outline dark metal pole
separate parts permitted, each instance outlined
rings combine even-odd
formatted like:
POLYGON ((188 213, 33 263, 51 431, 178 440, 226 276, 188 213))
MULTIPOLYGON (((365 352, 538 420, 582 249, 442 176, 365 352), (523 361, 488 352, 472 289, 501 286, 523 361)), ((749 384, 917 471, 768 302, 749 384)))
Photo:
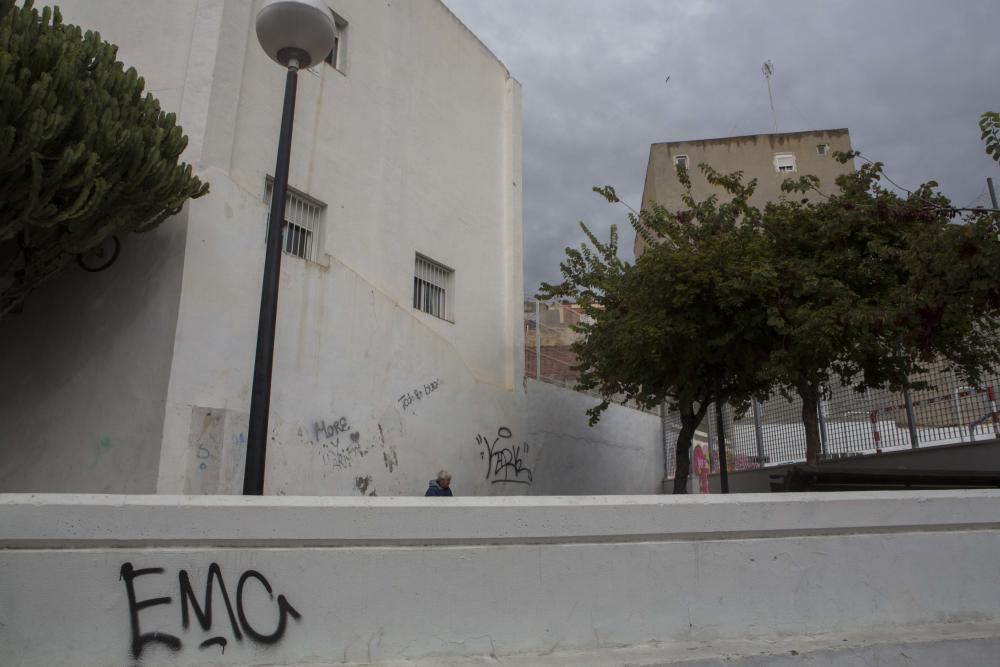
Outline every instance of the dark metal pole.
POLYGON ((829 445, 829 436, 823 408, 823 399, 820 397, 817 407, 817 417, 820 429, 821 451, 821 458, 825 459, 827 458, 829 445))
POLYGON ((720 467, 720 483, 722 494, 729 494, 728 474, 728 470, 726 454, 726 448, 723 417, 723 406, 716 402, 717 440, 719 453, 720 467))
POLYGON ((298 62, 290 61, 287 73, 278 149, 268 223, 263 280, 249 422, 243 495, 263 495, 267 436, 280 271, 282 231, 285 208, 297 82, 298 62))
POLYGON ((764 447, 764 441, 762 425, 761 412, 762 408, 760 403, 755 397, 752 402, 753 413, 758 465, 762 468, 765 466, 766 458, 764 447))
POLYGON ((915 449, 919 447, 919 439, 917 430, 912 398, 910 391, 909 386, 905 386, 903 390, 904 401, 908 427, 911 443, 911 448, 915 449))

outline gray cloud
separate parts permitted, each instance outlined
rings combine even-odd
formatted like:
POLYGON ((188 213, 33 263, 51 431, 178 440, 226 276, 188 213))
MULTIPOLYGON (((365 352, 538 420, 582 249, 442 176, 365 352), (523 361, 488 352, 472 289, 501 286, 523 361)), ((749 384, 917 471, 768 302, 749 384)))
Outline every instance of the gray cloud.
POLYGON ((933 178, 957 205, 986 204, 985 176, 1000 177, 1000 169, 984 154, 976 121, 984 110, 1000 110, 1000 42, 995 36, 1000 20, 1000 2, 981 0, 942 3, 937 0, 844 0, 836 2, 768 0, 666 2, 662 0, 445 0, 449 7, 491 48, 523 85, 525 289, 531 293, 541 280, 556 280, 564 247, 581 243, 580 220, 604 237, 611 224, 620 224, 624 257, 631 259, 631 234, 622 209, 611 207, 590 190, 593 185, 612 184, 629 203, 639 204, 650 143, 772 131, 772 123, 761 65, 768 58, 775 64, 774 89, 779 131, 849 127, 855 148, 869 158, 885 162, 889 177, 908 188, 933 178))

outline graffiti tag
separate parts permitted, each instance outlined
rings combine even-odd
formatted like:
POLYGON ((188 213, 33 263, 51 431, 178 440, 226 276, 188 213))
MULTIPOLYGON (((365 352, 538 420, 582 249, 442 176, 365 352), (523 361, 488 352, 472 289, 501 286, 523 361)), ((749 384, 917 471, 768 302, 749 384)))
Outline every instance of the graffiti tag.
MULTIPOLYGON (((235 598, 235 609, 226 587, 220 566, 213 562, 208 569, 203 605, 199 603, 186 570, 179 570, 178 585, 181 608, 181 626, 185 632, 190 628, 191 611, 204 632, 209 633, 213 628, 213 584, 217 584, 233 637, 239 643, 245 635, 255 642, 263 644, 275 644, 285 636, 289 617, 299 621, 301 615, 287 600, 284 595, 278 595, 275 601, 271 584, 259 571, 245 570, 238 580, 235 598), (273 600, 277 608, 276 628, 268 634, 250 623, 246 615, 248 594, 247 583, 254 579, 264 591, 268 600, 273 600)), ((137 599, 134 581, 140 577, 163 574, 165 570, 161 567, 135 568, 130 561, 121 566, 119 579, 124 582, 128 599, 131 634, 131 654, 137 661, 148 644, 160 644, 174 651, 182 650, 182 641, 178 636, 158 631, 143 631, 140 624, 140 611, 151 607, 170 604, 174 601, 170 596, 137 599)), ((199 649, 217 646, 224 652, 228 642, 226 635, 218 634, 200 642, 199 649)), ((258 599, 263 598, 259 593, 253 596, 258 599)))
POLYGON ((424 384, 422 389, 416 388, 406 393, 398 398, 397 402, 402 404, 404 410, 411 406, 415 401, 424 399, 440 387, 440 380, 436 378, 430 382, 424 384))
POLYGON ((525 465, 520 455, 529 453, 529 445, 525 442, 518 446, 507 445, 498 447, 502 441, 510 440, 513 434, 508 427, 499 427, 496 438, 491 443, 486 436, 476 435, 476 442, 481 447, 480 456, 487 464, 486 479, 493 484, 506 483, 531 484, 533 480, 532 470, 525 465))

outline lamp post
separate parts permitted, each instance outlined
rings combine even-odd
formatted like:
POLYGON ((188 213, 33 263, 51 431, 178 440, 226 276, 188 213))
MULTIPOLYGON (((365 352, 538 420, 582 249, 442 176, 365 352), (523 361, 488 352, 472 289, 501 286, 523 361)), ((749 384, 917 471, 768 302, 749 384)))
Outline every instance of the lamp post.
POLYGON ((337 28, 331 10, 320 0, 263 0, 257 5, 256 30, 259 42, 269 57, 287 69, 284 99, 267 234, 263 280, 251 400, 243 495, 263 495, 267 436, 281 256, 282 233, 287 187, 298 70, 323 61, 333 48, 337 28))

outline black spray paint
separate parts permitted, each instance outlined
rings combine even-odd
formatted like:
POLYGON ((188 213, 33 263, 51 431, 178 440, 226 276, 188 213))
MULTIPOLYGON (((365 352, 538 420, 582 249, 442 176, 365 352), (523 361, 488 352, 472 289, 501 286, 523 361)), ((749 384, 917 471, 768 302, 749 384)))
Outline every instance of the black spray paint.
POLYGON ((514 483, 531 485, 533 478, 531 469, 524 465, 521 454, 528 454, 529 446, 526 442, 519 446, 499 446, 501 440, 509 440, 513 434, 508 427, 500 427, 492 443, 483 435, 476 435, 476 442, 484 449, 480 453, 481 458, 487 462, 486 478, 494 484, 501 483, 514 483))
POLYGON ((415 388, 401 396, 396 402, 401 403, 403 410, 405 410, 409 407, 416 401, 425 398, 437 390, 441 384, 440 379, 436 379, 424 384, 423 389, 419 388, 415 388))
MULTIPOLYGON (((191 611, 203 631, 210 632, 213 628, 213 616, 212 609, 214 588, 216 584, 225 607, 233 638, 237 641, 242 641, 244 634, 254 641, 263 644, 275 644, 283 638, 286 632, 289 617, 300 621, 301 615, 287 600, 284 595, 278 595, 276 600, 277 612, 276 628, 269 633, 251 625, 245 614, 246 584, 251 579, 256 580, 264 590, 270 600, 275 600, 272 588, 268 580, 256 570, 246 570, 238 580, 235 601, 235 612, 219 565, 213 562, 208 569, 203 604, 199 603, 187 571, 182 569, 178 575, 179 596, 181 601, 181 623, 185 633, 190 629, 191 611)), ((164 573, 164 568, 151 568, 135 569, 130 562, 122 565, 120 571, 120 580, 124 581, 128 598, 131 633, 131 650, 133 658, 139 660, 145 647, 151 643, 159 643, 174 651, 179 651, 182 647, 181 638, 164 632, 143 632, 140 623, 140 612, 149 607, 172 604, 172 597, 160 597, 137 600, 134 580, 143 576, 164 573)), ((228 642, 225 636, 217 635, 200 642, 199 649, 217 646, 224 652, 228 642)), ((261 596, 250 593, 251 598, 261 596)))

